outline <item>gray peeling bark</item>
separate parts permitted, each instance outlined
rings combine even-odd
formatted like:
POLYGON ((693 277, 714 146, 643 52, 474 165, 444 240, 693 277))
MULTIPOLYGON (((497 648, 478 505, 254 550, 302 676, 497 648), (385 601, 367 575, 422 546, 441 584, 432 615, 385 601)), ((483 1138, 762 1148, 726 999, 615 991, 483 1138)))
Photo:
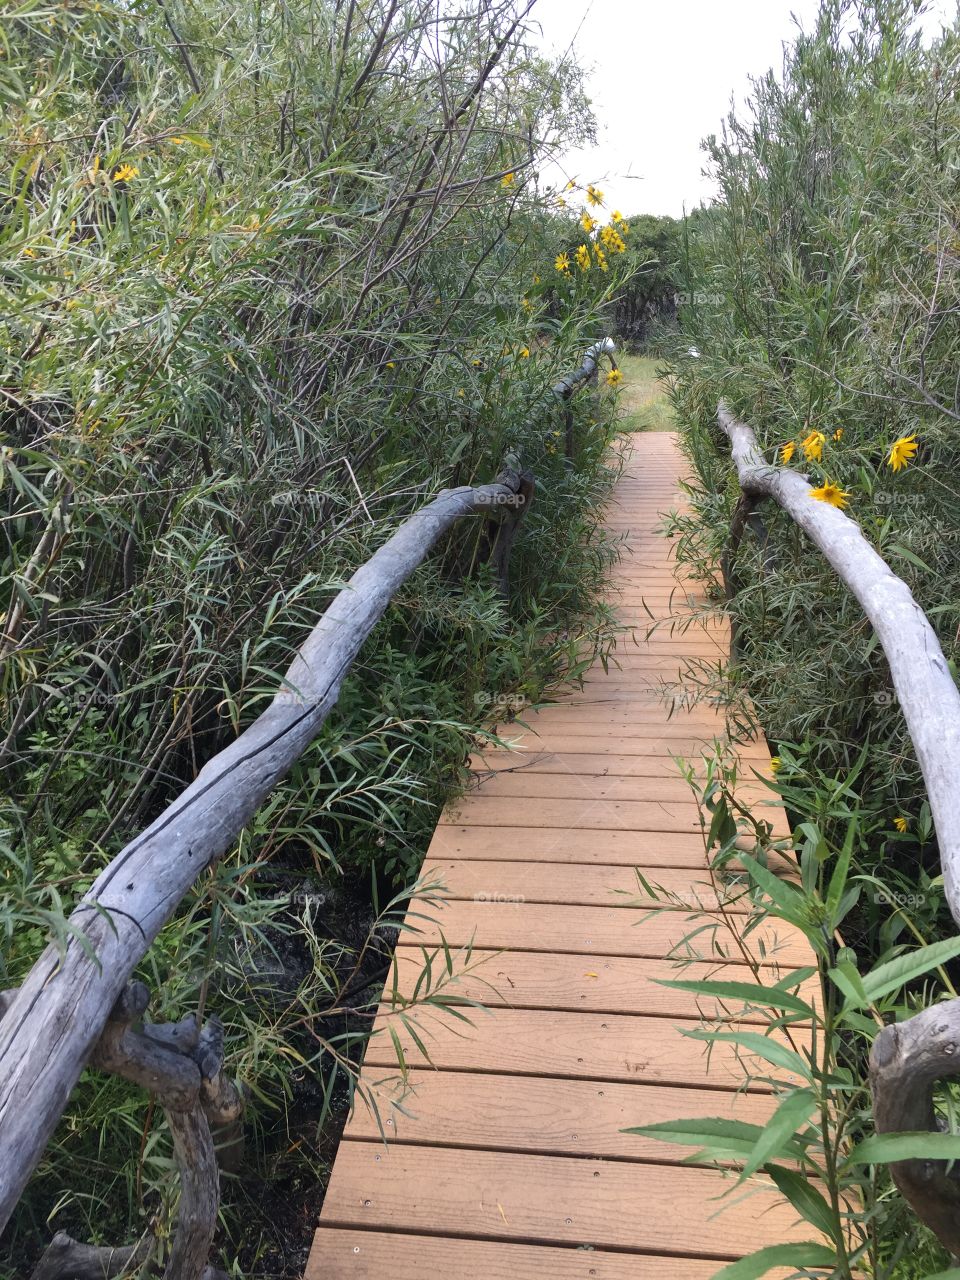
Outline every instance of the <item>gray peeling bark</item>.
MULTIPOLYGON (((895 575, 864 538, 857 524, 840 510, 810 498, 809 480, 796 472, 768 464, 762 456, 753 431, 721 406, 718 421, 729 439, 741 486, 746 495, 772 497, 812 539, 864 609, 886 654, 894 686, 920 764, 936 828, 947 901, 955 921, 960 925, 960 695, 934 630, 904 582, 895 575)), ((960 999, 933 1006, 903 1022, 883 1028, 874 1043, 869 1064, 877 1133, 938 1131, 933 1092, 938 1080, 960 1075, 960 999)), ((892 1175, 903 1196, 953 1255, 960 1255, 960 1182, 944 1161, 912 1160, 891 1164, 892 1175)))
POLYGON ((447 490, 407 520, 350 579, 307 638, 286 675, 285 686, 250 727, 204 767, 190 786, 106 867, 69 918, 75 934, 62 955, 51 945, 40 957, 0 1020, 0 1231, 7 1222, 131 973, 196 878, 225 852, 265 798, 317 734, 338 698, 341 684, 356 655, 398 589, 457 519, 475 512, 492 512, 514 501, 521 488, 520 476, 507 472, 491 485, 447 490))

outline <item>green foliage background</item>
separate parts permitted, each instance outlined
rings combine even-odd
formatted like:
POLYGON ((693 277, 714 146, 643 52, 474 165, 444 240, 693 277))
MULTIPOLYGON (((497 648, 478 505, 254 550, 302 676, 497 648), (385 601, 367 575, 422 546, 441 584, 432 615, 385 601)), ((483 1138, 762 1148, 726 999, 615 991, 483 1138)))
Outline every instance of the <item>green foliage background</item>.
MULTIPOLYGON (((265 1177, 289 1142, 289 1112, 307 1084, 326 1106, 333 1063, 348 1069, 356 1034, 336 1039, 316 1019, 336 1004, 357 938, 331 937, 293 891, 374 879, 381 889, 413 880, 440 801, 456 782, 476 730, 501 692, 536 698, 611 641, 612 621, 597 598, 610 557, 592 513, 607 484, 613 401, 588 395, 577 406, 576 457, 564 462, 550 386, 596 337, 619 272, 556 275, 552 195, 537 188, 537 160, 591 119, 574 63, 549 64, 530 46, 528 4, 304 0, 23 3, 0 12, 0 297, 0 725, 1 985, 15 985, 98 870, 273 694, 295 648, 343 581, 408 514, 442 486, 491 480, 509 452, 537 475, 538 491, 513 557, 513 599, 505 606, 481 564, 481 522, 463 526, 400 594, 358 663, 323 737, 163 935, 144 966, 157 1018, 184 1015, 204 996, 227 1024, 231 1068, 252 1088, 261 1139, 252 1156, 265 1177), (292 945, 311 952, 282 998, 256 974, 292 945)), ((91 1075, 83 1080, 7 1239, 9 1256, 23 1261, 58 1226, 114 1244, 134 1233, 142 1214, 165 1216, 172 1182, 163 1125, 138 1092, 91 1075)), ((256 1213, 240 1231, 243 1188, 227 1194, 225 1257, 261 1258, 256 1213)))
MULTIPOLYGON (((677 343, 677 405, 699 482, 696 520, 685 524, 686 553, 704 566, 718 563, 738 493, 726 442, 714 419, 719 398, 755 428, 768 458, 779 462, 781 446, 794 442, 791 462, 817 485, 831 481, 849 493, 848 511, 894 571, 908 582, 951 660, 957 659, 960 616, 960 494, 955 479, 960 458, 960 409, 955 375, 960 254, 955 176, 960 152, 960 33, 953 27, 932 43, 920 40, 913 3, 889 0, 863 5, 827 0, 814 31, 795 40, 780 71, 755 81, 752 114, 730 119, 709 148, 723 200, 689 220, 684 233, 684 262, 693 304, 683 308, 683 340, 677 343), (895 473, 888 460, 894 441, 914 434, 920 450, 908 468, 895 473), (822 460, 805 458, 802 443, 814 431, 825 437, 822 460)), ((736 566, 744 587, 733 604, 741 646, 731 675, 749 694, 772 741, 796 744, 796 780, 850 775, 865 751, 857 783, 864 864, 924 890, 918 923, 924 931, 948 927, 941 894, 924 877, 938 866, 919 771, 883 656, 858 605, 788 517, 766 507, 767 546, 747 537, 736 566), (909 819, 908 832, 896 832, 894 817, 909 819)))

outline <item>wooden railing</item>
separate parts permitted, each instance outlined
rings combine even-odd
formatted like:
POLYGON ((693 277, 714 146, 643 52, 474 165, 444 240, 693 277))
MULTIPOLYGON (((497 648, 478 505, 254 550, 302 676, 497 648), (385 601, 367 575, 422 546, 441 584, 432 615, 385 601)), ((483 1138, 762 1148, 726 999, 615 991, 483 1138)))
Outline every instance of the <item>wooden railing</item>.
MULTIPOLYGON (((242 1146, 243 1093, 223 1072, 223 1032, 215 1017, 201 1025, 193 1015, 176 1024, 152 1024, 144 1020, 150 992, 130 977, 197 878, 226 852, 262 803, 320 732, 360 649, 395 594, 441 538, 462 517, 479 513, 489 517, 486 552, 501 592, 507 591, 509 554, 520 521, 534 494, 534 477, 511 460, 493 484, 445 490, 409 518, 350 579, 301 646, 270 706, 230 745, 207 762, 192 782, 147 828, 114 857, 71 913, 66 947, 48 946, 18 989, 0 993, 0 1231, 6 1225, 86 1065, 120 1075, 157 1095, 170 1125, 181 1182, 176 1228, 165 1264, 164 1280, 217 1280, 222 1274, 207 1265, 219 1204, 219 1166, 234 1161, 242 1146)), ((55 1280, 78 1275, 115 1276, 144 1260, 150 1240, 125 1249, 101 1249, 77 1243, 62 1233, 53 1240, 32 1280, 55 1280)), ((589 354, 574 381, 583 386, 582 372, 594 357, 589 354)))
MULTIPOLYGON (((886 655, 893 683, 920 765, 937 834, 946 900, 955 921, 960 927, 960 694, 934 629, 906 586, 867 541, 856 522, 841 510, 811 498, 811 483, 795 470, 766 463, 752 429, 720 405, 717 419, 729 440, 743 496, 732 533, 737 540, 750 510, 761 499, 772 498, 810 537, 863 608, 886 655)), ((870 1071, 876 1131, 883 1133, 938 1131, 934 1108, 934 1087, 940 1079, 960 1076, 960 1000, 950 1000, 882 1030, 871 1047, 870 1071)), ((894 1180, 907 1201, 953 1255, 960 1255, 960 1184, 945 1161, 907 1160, 890 1165, 894 1180)))

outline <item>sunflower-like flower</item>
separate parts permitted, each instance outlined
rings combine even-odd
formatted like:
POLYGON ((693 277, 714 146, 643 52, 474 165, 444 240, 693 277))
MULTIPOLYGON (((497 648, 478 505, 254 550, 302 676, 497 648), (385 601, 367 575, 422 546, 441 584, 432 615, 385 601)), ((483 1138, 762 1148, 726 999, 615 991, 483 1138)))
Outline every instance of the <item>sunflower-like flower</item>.
POLYGON ((596 221, 588 212, 584 211, 581 216, 580 222, 586 234, 591 234, 597 225, 596 221))
POLYGON ((781 463, 786 464, 790 462, 796 451, 796 443, 793 441, 789 441, 781 446, 780 451, 781 463))
POLYGON ((582 272, 589 271, 591 264, 590 252, 586 244, 580 244, 575 251, 575 258, 577 265, 582 272))
POLYGON ((908 436, 898 438, 891 447, 887 460, 889 466, 896 472, 906 468, 916 455, 918 448, 915 433, 908 436))
POLYGON ((614 368, 609 371, 606 376, 606 381, 609 386, 614 387, 618 386, 623 380, 623 372, 618 368, 614 368))
POLYGON ((556 256, 554 265, 556 270, 563 274, 568 274, 570 269, 570 260, 568 252, 561 252, 556 256))
POLYGON ((591 206, 597 207, 602 205, 604 196, 602 192, 592 184, 588 184, 586 191, 586 199, 591 206))
POLYGON ((848 504, 849 492, 843 491, 835 484, 827 482, 822 486, 810 490, 810 497, 839 509, 845 508, 848 504))
POLYGON ((802 448, 805 456, 808 460, 820 462, 822 460, 823 448, 825 441, 825 437, 823 433, 818 431, 811 431, 802 443, 802 448))
POLYGON ((906 817, 898 816, 893 819, 893 824, 899 833, 904 833, 908 830, 909 821, 906 817))
POLYGON ((504 175, 501 179, 501 185, 504 189, 508 189, 515 183, 515 174, 511 172, 504 175))
POLYGON ((113 175, 113 181, 126 183, 138 177, 140 172, 138 167, 129 163, 125 163, 118 166, 113 175))

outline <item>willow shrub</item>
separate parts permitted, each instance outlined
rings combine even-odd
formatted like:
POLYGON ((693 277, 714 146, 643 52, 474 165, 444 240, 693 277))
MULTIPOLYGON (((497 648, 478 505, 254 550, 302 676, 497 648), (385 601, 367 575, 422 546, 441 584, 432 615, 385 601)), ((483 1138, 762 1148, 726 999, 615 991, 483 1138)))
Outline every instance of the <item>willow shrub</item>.
MULTIPOLYGON (((722 199, 687 222, 684 255, 692 304, 684 308, 676 397, 698 482, 698 522, 684 521, 679 531, 687 555, 709 572, 726 540, 738 488, 725 439, 714 422, 718 398, 754 427, 768 458, 803 471, 819 489, 830 484, 881 555, 907 581, 938 633, 949 660, 956 660, 960 604, 960 500, 955 479, 960 461, 960 410, 955 373, 960 337, 955 321, 960 289, 954 170, 960 156, 960 30, 954 27, 926 45, 915 30, 913 4, 884 0, 864 6, 828 0, 812 33, 795 39, 782 70, 755 81, 751 114, 730 120, 709 148, 722 199), (903 467, 891 453, 898 441, 915 438, 918 449, 903 467)), ((857 786, 862 808, 858 852, 865 868, 901 875, 911 889, 937 862, 919 771, 882 652, 859 608, 818 553, 784 514, 768 506, 761 512, 769 535, 765 548, 748 534, 737 560, 742 589, 733 604, 740 644, 731 677, 751 698, 771 740, 793 745, 798 768, 844 776, 867 750, 857 786)), ((941 894, 923 895, 923 929, 948 928, 941 894)))
MULTIPOLYGON (((292 1062, 315 1095, 330 1098, 328 1069, 351 1058, 324 1036, 315 1015, 333 1007, 353 961, 309 905, 313 888, 370 873, 387 888, 412 880, 441 800, 502 693, 532 700, 610 642, 612 625, 599 594, 609 556, 592 511, 606 487, 613 400, 588 394, 576 408, 576 458, 564 461, 550 385, 600 333, 600 311, 616 287, 617 268, 558 273, 536 158, 592 123, 573 62, 549 65, 530 47, 525 6, 491 0, 348 3, 42 3, 24 0, 0 12, 2 191, 0 210, 0 501, 0 681, 2 986, 17 983, 99 867, 266 704, 298 644, 341 583, 407 515, 443 486, 492 479, 509 453, 537 475, 538 490, 514 553, 511 603, 501 601, 481 562, 482 522, 465 523, 402 591, 363 654, 323 735, 215 872, 200 884, 144 963, 157 1018, 204 1005, 226 1020, 231 1067, 250 1085, 262 1126, 284 1128, 292 1062), (255 976, 292 946, 313 949, 288 987, 255 976)), ((8 1238, 20 1261, 56 1222, 87 1238, 122 1239, 172 1185, 163 1125, 137 1092, 93 1076, 82 1083, 8 1238)))
MULTIPOLYGON (((955 197, 960 138, 960 27, 925 42, 916 28, 916 5, 899 0, 825 0, 813 29, 787 48, 783 67, 755 81, 749 109, 708 142, 721 199, 686 220, 681 253, 688 297, 675 354, 675 401, 694 475, 691 512, 672 523, 684 558, 723 596, 716 572, 740 491, 715 411, 720 398, 755 429, 767 459, 807 473, 822 498, 840 503, 911 590, 935 627, 951 664, 957 659, 960 612, 958 328, 960 238, 955 197)), ((956 931, 943 899, 936 845, 919 769, 882 652, 861 610, 817 551, 779 509, 766 505, 762 538, 748 533, 737 558, 738 594, 727 606, 736 623, 738 647, 719 687, 716 673, 702 672, 704 690, 731 694, 736 714, 757 717, 781 756, 776 783, 792 818, 803 870, 800 887, 781 891, 761 872, 751 877, 761 909, 806 931, 822 986, 817 1041, 799 1093, 785 1094, 774 1129, 763 1143, 741 1133, 755 1164, 781 1164, 803 1148, 805 1168, 820 1177, 828 1201, 791 1197, 812 1228, 832 1238, 839 1262, 776 1253, 730 1270, 731 1278, 779 1264, 903 1277, 937 1271, 947 1259, 904 1209, 885 1174, 882 1144, 855 1146, 872 1133, 864 1082, 867 1050, 882 1021, 955 993, 956 931), (845 948, 823 941, 841 925, 845 948)), ((756 994, 776 1024, 786 1007, 756 994)), ((952 1128, 955 1104, 946 1097, 943 1123, 952 1128)))

